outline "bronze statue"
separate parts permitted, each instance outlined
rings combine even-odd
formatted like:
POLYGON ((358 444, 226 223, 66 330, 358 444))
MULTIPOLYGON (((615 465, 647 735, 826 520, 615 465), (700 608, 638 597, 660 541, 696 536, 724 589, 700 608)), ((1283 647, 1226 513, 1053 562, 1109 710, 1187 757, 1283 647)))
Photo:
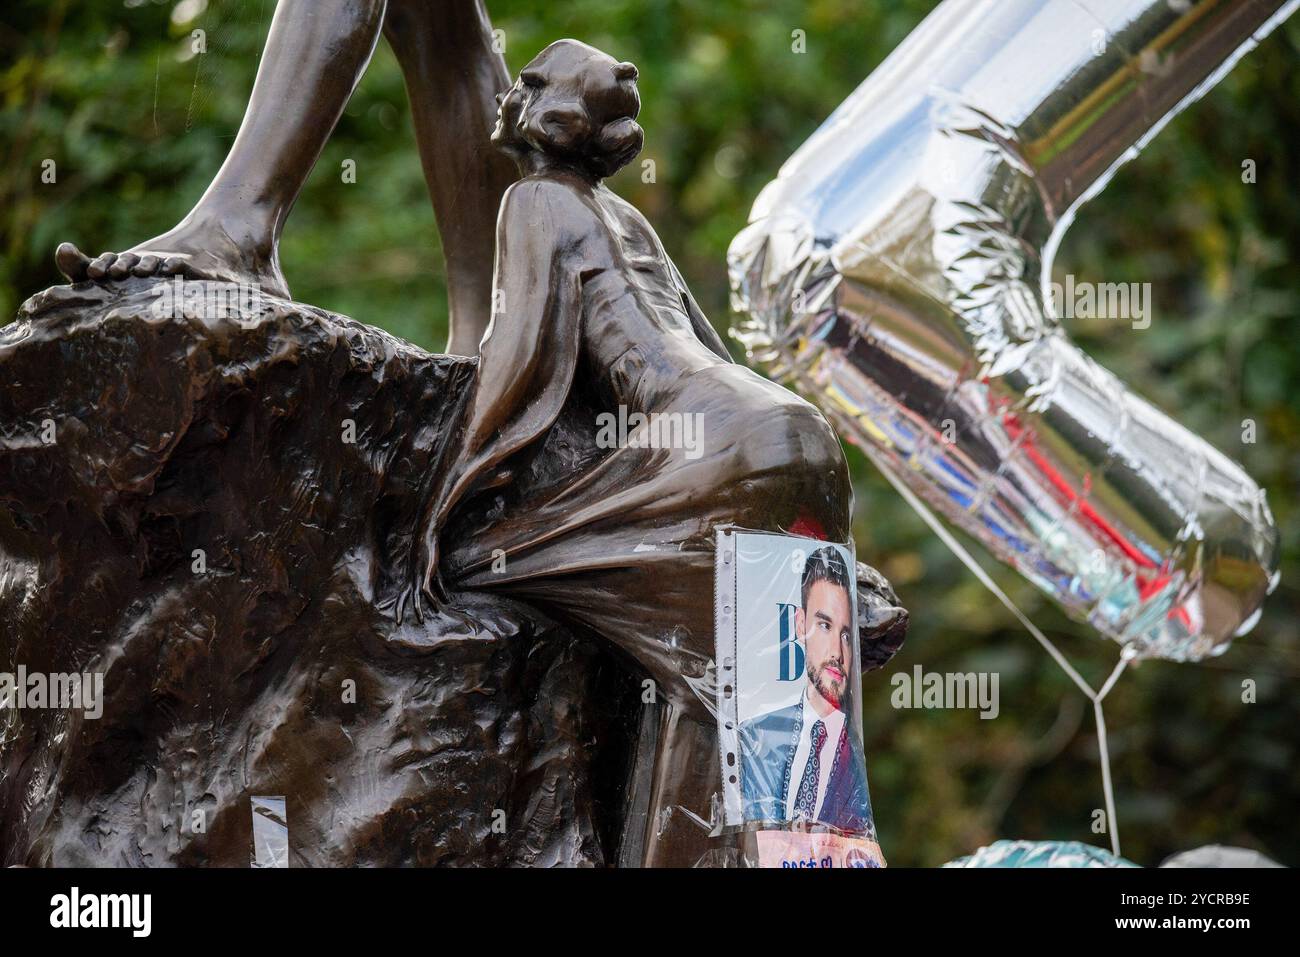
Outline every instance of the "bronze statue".
POLYGON ((700 755, 716 754, 716 720, 708 709, 715 689, 703 681, 713 657, 713 532, 723 526, 802 531, 841 542, 849 539, 852 491, 839 441, 818 410, 793 394, 732 361, 645 217, 600 182, 639 153, 637 69, 582 43, 561 39, 529 62, 502 101, 492 141, 515 158, 522 178, 506 191, 498 223, 493 319, 481 344, 479 373, 470 389, 462 436, 451 445, 426 513, 415 603, 444 601, 440 565, 455 587, 516 597, 596 632, 630 655, 656 683, 669 707, 660 741, 650 816, 661 824, 647 839, 648 863, 695 864, 708 848, 706 821, 719 784, 716 765, 700 755), (448 519, 477 493, 490 496, 535 454, 572 398, 579 408, 694 419, 702 425, 702 448, 654 447, 632 441, 575 465, 559 485, 452 526, 448 519), (439 537, 453 527, 452 545, 440 559, 439 537))
POLYGON ((266 293, 287 298, 290 294, 279 264, 278 243, 286 219, 366 66, 383 30, 401 66, 410 99, 418 148, 435 211, 446 262, 451 325, 448 353, 474 356, 490 312, 492 232, 502 191, 514 178, 510 163, 488 145, 497 94, 509 86, 509 75, 480 0, 279 0, 245 116, 227 159, 194 209, 173 229, 120 253, 106 252, 92 259, 68 242, 58 248, 55 261, 71 281, 182 274, 199 279, 257 283, 266 293))
POLYGON ((32 298, 0 337, 0 704, 0 866, 250 866, 251 796, 282 795, 288 812, 289 866, 609 865, 619 858, 631 740, 646 708, 631 673, 597 642, 501 596, 459 596, 458 606, 479 625, 471 637, 395 621, 374 602, 391 581, 405 581, 411 534, 421 514, 420 484, 451 437, 475 359, 433 355, 379 330, 309 306, 260 295, 242 320, 154 312, 156 279, 133 277, 53 288, 32 298), (5 706, 6 677, 28 675, 102 674, 96 708, 5 706))
MULTIPOLYGON (((187 451, 208 465, 151 464, 151 474, 173 475, 170 498, 184 501, 205 472, 244 476, 252 460, 231 456, 232 436, 260 436, 281 420, 243 427, 256 405, 281 388, 279 356, 290 355, 322 398, 338 392, 338 412, 368 423, 364 456, 330 443, 330 424, 302 428, 299 457, 277 458, 246 534, 270 520, 277 531, 252 553, 266 562, 257 602, 242 601, 229 588, 183 604, 211 617, 233 604, 248 611, 234 626, 213 625, 249 674, 266 666, 247 636, 265 622, 283 630, 303 652, 313 641, 364 674, 378 653, 386 696, 400 692, 392 661, 406 661, 425 692, 452 686, 459 668, 492 669, 488 693, 558 694, 528 746, 561 755, 551 785, 572 767, 571 787, 551 813, 524 815, 530 832, 485 847, 483 861, 610 862, 653 865, 727 864, 742 861, 744 835, 721 829, 713 622, 715 531, 733 526, 849 541, 852 491, 840 444, 819 411, 790 392, 733 362, 644 216, 601 183, 641 150, 636 68, 572 39, 550 44, 509 87, 479 5, 362 0, 320 4, 283 0, 250 105, 231 155, 193 213, 176 230, 122 254, 89 259, 65 243, 57 258, 69 278, 96 282, 35 296, 22 315, 45 336, 120 336, 120 318, 141 318, 156 274, 260 282, 259 317, 244 336, 219 323, 175 324, 175 336, 199 336, 219 369, 257 367, 257 375, 194 382, 165 358, 171 337, 151 338, 130 381, 162 377, 195 411, 173 425, 197 444, 158 445, 164 458, 187 451), (452 350, 481 354, 458 365, 360 337, 346 320, 273 297, 288 296, 274 254, 283 220, 368 57, 382 21, 402 60, 415 106, 422 154, 447 252, 453 303, 452 350), (559 678, 529 670, 530 647, 595 638, 653 687, 651 708, 613 707, 588 698, 597 689, 625 686, 603 678, 603 659, 547 659, 559 678), (347 338, 351 363, 378 364, 395 384, 376 393, 328 380, 329 343, 347 338), (610 419, 698 425, 687 441, 659 442, 641 425, 609 442, 602 423, 610 419), (326 477, 330 510, 284 518, 271 500, 298 499, 326 477), (592 794, 601 772, 619 777, 618 815, 596 823, 592 794), (485 157, 484 101, 501 92, 492 138, 507 166, 485 157), (613 750, 555 749, 554 738, 591 734, 613 750), (319 551, 309 579, 293 563, 310 540, 319 551), (583 833, 582 850, 562 853, 564 833, 583 833), (494 271, 490 262, 489 206, 496 221, 494 271), (460 204, 449 200, 467 174, 472 186, 460 204), (366 635, 359 658, 350 636, 357 627, 366 635)), ((431 781, 425 795, 401 762, 403 796, 422 810, 358 801, 357 829, 325 835, 332 796, 312 790, 310 749, 287 736, 278 765, 289 784, 257 783, 257 793, 312 792, 306 810, 288 810, 345 849, 311 851, 306 862, 468 862, 464 842, 446 836, 479 827, 474 802, 521 801, 530 752, 500 746, 499 766, 523 762, 489 789, 474 781, 431 781), (377 851, 366 836, 398 821, 415 848, 406 856, 377 851)), ((134 485, 122 523, 126 552, 113 574, 150 561, 167 576, 210 522, 153 523, 156 487, 134 485), (166 540, 166 548, 133 537, 143 527, 166 540)), ((907 618, 882 578, 859 564, 857 605, 864 668, 881 666, 900 645, 907 618)), ((214 701, 257 727, 274 717, 237 682, 213 688, 194 678, 169 707, 199 709, 214 701)), ((476 704, 453 692, 424 701, 417 737, 448 727, 473 728, 476 704)), ((56 861, 63 838, 24 819, 4 826, 31 843, 26 859, 56 861)), ((22 422, 51 404, 49 396, 22 394, 0 411, 22 422)), ((230 859, 231 823, 221 843, 193 841, 184 860, 230 859)), ((0 361, 31 362, 37 345, 18 335, 0 361)), ((70 520, 31 505, 37 487, 24 491, 29 525, 70 520)), ((312 740, 328 733, 330 707, 308 705, 312 740)), ((35 620, 24 595, 0 593, 0 605, 35 620)), ((113 815, 119 836, 129 833, 133 791, 113 815)), ((508 695, 495 707, 496 723, 523 721, 508 695)), ((0 544, 32 548, 25 530, 0 528, 0 544)), ((210 730, 231 763, 240 751, 224 727, 210 730)), ((114 634, 121 608, 98 625, 95 634, 114 634)), ((234 548, 240 532, 221 523, 223 547, 234 548)), ((80 807, 96 777, 76 778, 80 807)), ((0 812, 22 799, 0 787, 0 812)), ((223 807, 243 792, 228 785, 216 801, 223 807)), ((309 412, 296 395, 286 422, 309 412)), ((25 475, 22 454, 0 466, 25 475)), ((30 562, 59 565, 48 549, 30 562)), ((332 767, 347 764, 332 742, 332 767)))

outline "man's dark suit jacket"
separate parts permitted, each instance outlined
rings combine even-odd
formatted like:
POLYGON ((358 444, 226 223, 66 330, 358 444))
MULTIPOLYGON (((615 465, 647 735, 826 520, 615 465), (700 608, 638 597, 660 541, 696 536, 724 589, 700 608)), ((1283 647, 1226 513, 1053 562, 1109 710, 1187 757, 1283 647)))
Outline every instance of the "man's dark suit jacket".
MULTIPOLYGON (((740 728, 744 821, 784 822, 791 818, 786 804, 793 764, 802 727, 802 699, 791 706, 763 714, 743 723, 740 728)), ((846 720, 838 743, 825 797, 817 815, 817 821, 846 831, 874 833, 864 759, 846 720)))

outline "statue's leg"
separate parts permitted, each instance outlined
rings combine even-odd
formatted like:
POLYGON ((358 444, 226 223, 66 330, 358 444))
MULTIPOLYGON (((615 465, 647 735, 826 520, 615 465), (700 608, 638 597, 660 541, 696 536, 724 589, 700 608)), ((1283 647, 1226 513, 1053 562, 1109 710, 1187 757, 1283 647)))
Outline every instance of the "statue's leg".
POLYGON ((122 278, 127 275, 186 274, 197 278, 258 283, 266 293, 289 295, 279 264, 277 246, 284 221, 363 72, 378 41, 387 0, 279 0, 248 106, 231 151, 208 189, 191 212, 174 229, 121 253, 105 253, 91 260, 70 243, 61 244, 55 256, 60 269, 71 280, 122 278))
POLYGON ((513 163, 488 141, 496 119, 496 94, 506 91, 511 82, 503 57, 494 45, 490 23, 480 0, 391 0, 383 28, 404 72, 421 160, 435 210, 446 264, 451 330, 447 353, 475 356, 490 317, 496 217, 503 192, 518 177, 513 163))

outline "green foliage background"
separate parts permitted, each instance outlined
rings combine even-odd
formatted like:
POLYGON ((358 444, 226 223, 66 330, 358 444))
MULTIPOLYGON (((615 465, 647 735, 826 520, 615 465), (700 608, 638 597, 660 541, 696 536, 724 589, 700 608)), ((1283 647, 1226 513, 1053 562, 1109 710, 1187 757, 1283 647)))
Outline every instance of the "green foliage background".
MULTIPOLYGON (((1078 343, 1131 385, 1238 460, 1266 486, 1285 541, 1282 581, 1257 628, 1220 658, 1197 666, 1148 662, 1125 676, 1106 703, 1124 853, 1144 865, 1206 842, 1245 845, 1300 865, 1300 729, 1299 581, 1300 399, 1297 395, 1300 234, 1300 22, 1299 18, 1275 33, 1202 102, 1180 117, 1081 214, 1056 263, 1083 281, 1152 282, 1156 316, 1144 333, 1113 322, 1077 320, 1069 326, 1078 343), (1258 183, 1242 184, 1241 163, 1257 162, 1258 183), (1255 444, 1241 441, 1246 417, 1259 425, 1255 444), (1257 703, 1241 702, 1246 678, 1257 682, 1257 703)), ((9 318, 23 298, 58 281, 51 250, 67 238, 91 252, 130 246, 171 226, 201 194, 231 143, 250 90, 274 4, 271 0, 97 0, 7 0, 0 17, 0 313, 9 318), (207 53, 187 57, 191 29, 207 32, 207 53), (57 162, 57 183, 39 181, 44 159, 57 162)), ((859 556, 885 571, 914 615, 908 646, 885 672, 866 677, 864 718, 874 804, 886 855, 894 865, 935 865, 1000 837, 1108 842, 1090 828, 1102 798, 1090 707, 1033 641, 926 529, 853 449, 859 556), (1000 672, 1001 715, 985 722, 973 711, 902 711, 891 708, 889 676, 919 663, 928 670, 1000 672)), ((637 163, 611 183, 648 215, 719 329, 728 324, 725 252, 759 190, 789 154, 935 5, 926 0, 564 0, 488 0, 493 23, 504 31, 512 71, 553 38, 576 36, 640 65, 647 156, 656 162, 657 183, 641 183, 637 163), (791 53, 793 29, 807 31, 807 53, 791 53)), ((382 44, 288 223, 281 258, 296 298, 354 316, 437 350, 446 339, 446 307, 437 233, 418 163, 402 80, 392 54, 382 44), (340 183, 340 163, 357 163, 357 184, 340 183)), ((1097 684, 1115 661, 1116 648, 1068 620, 1011 572, 985 561, 1000 582, 1097 684)))

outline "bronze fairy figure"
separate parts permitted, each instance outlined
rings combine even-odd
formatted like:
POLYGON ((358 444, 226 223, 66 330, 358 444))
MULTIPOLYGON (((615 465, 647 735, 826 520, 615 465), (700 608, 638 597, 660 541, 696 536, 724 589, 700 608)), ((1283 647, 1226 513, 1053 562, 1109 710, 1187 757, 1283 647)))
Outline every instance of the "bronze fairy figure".
MULTIPOLYGON (((819 411, 791 392, 732 361, 645 217, 601 182, 636 156, 642 146, 636 68, 584 44, 564 39, 541 51, 502 98, 492 141, 515 159, 522 178, 506 190, 497 224, 492 317, 480 346, 479 370, 464 409, 462 429, 429 497, 414 580, 405 596, 422 614, 444 610, 447 586, 523 599, 613 641, 649 674, 671 707, 656 763, 653 807, 687 809, 676 826, 699 831, 687 818, 706 819, 718 781, 717 764, 699 757, 716 752, 709 665, 713 657, 713 567, 716 529, 732 525, 848 541, 852 490, 839 441, 819 411), (601 449, 592 439, 599 413, 613 410, 643 423, 655 416, 690 417, 701 424, 700 444, 689 448, 648 440, 643 426, 617 448, 601 449), (530 470, 558 430, 583 448, 570 467, 523 498, 510 490, 514 478, 530 470)), ((665 860, 657 832, 647 848, 647 861, 690 863, 689 839, 668 842, 678 849, 665 860)))

